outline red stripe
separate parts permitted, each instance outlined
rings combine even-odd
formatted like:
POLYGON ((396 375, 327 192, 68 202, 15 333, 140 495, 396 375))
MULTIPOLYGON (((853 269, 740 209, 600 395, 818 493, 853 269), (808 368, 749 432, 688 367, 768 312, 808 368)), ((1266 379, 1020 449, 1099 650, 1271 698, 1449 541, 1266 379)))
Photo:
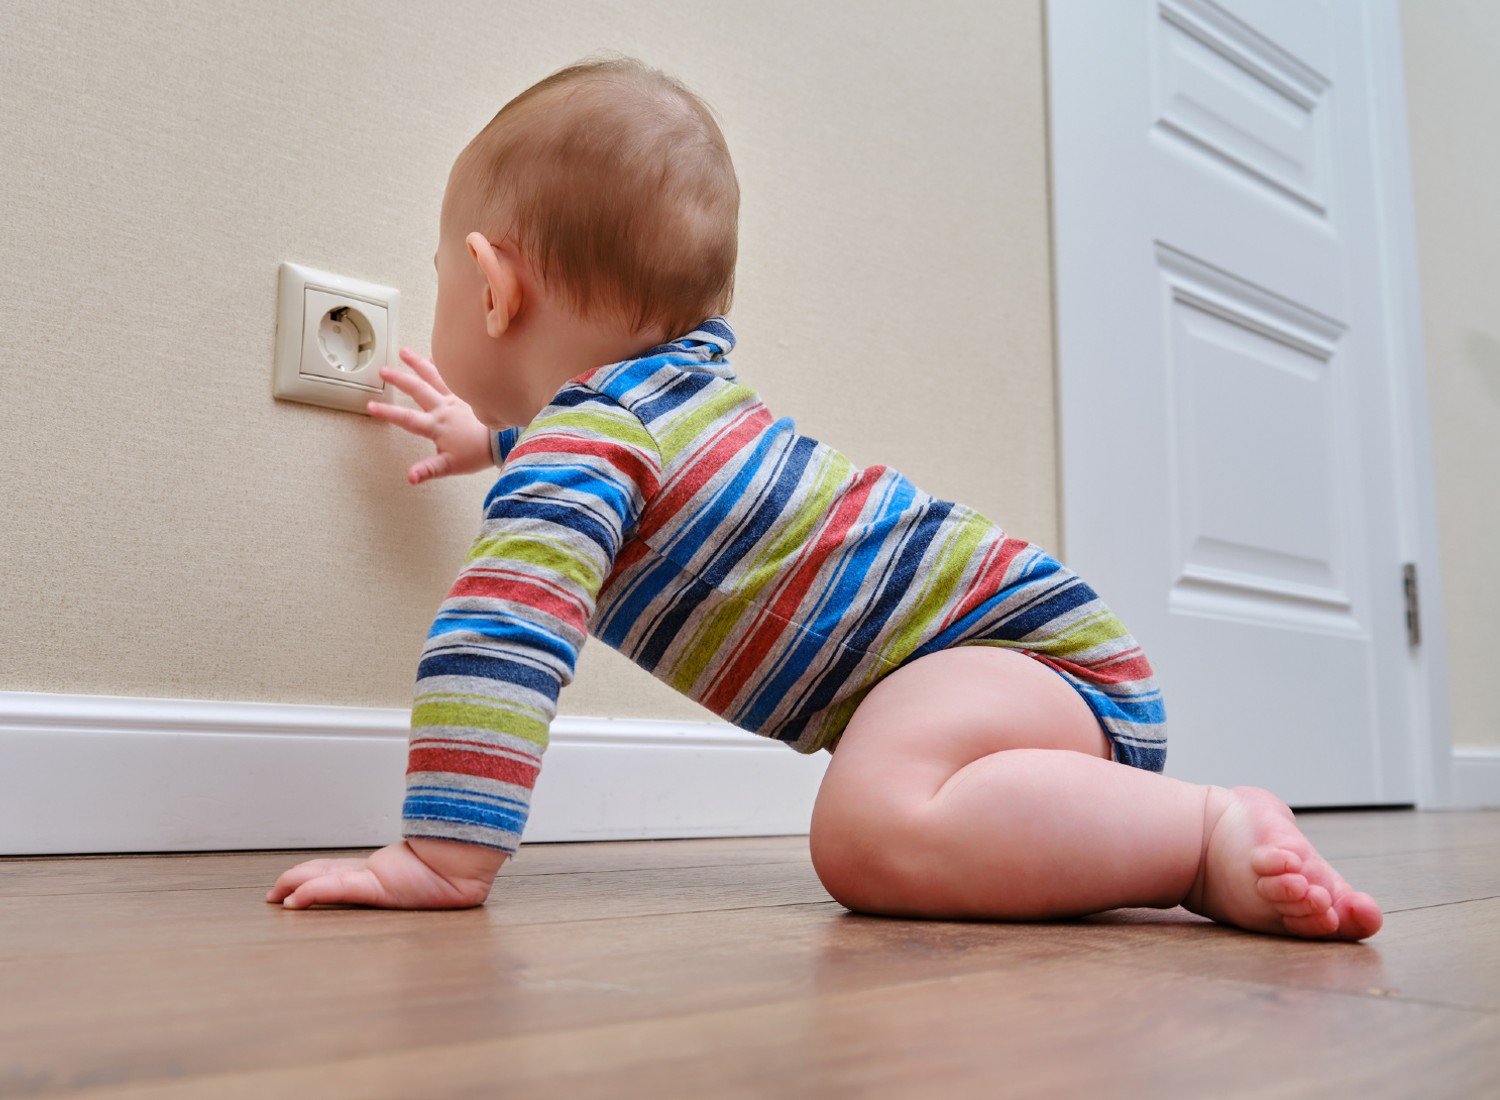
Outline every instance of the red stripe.
POLYGON ((1124 655, 1124 660, 1114 660, 1102 665, 1084 665, 1064 659, 1052 657, 1036 651, 1024 651, 1027 655, 1056 668, 1071 673, 1086 682, 1099 685, 1119 684, 1150 678, 1153 672, 1142 651, 1138 647, 1124 655))
POLYGON ((487 779, 528 788, 534 787, 539 771, 539 765, 527 763, 510 757, 455 748, 426 748, 415 745, 409 749, 407 774, 426 772, 440 772, 487 779))
POLYGON ((1104 684, 1118 684, 1147 679, 1154 676, 1154 671, 1142 650, 1138 646, 1110 660, 1086 667, 1077 674, 1087 679, 1104 684))
POLYGON ((510 746, 490 741, 466 739, 458 737, 414 734, 411 744, 416 747, 462 746, 465 750, 474 749, 510 756, 525 762, 535 763, 536 757, 540 755, 540 750, 533 754, 510 746))
POLYGON ((448 598, 483 598, 515 603, 543 612, 571 625, 582 627, 589 613, 583 602, 575 596, 539 579, 525 574, 489 569, 463 573, 450 590, 448 598))

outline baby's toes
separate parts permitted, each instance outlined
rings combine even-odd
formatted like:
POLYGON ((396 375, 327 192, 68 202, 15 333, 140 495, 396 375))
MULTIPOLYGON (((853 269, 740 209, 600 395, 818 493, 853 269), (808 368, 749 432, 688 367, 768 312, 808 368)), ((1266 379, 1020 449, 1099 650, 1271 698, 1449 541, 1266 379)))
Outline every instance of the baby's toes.
POLYGON ((1285 848, 1275 847, 1260 847, 1251 852, 1251 868, 1259 876, 1275 876, 1302 871, 1302 860, 1296 853, 1285 848))
POLYGON ((1377 903, 1368 895, 1354 890, 1338 898, 1333 906, 1339 919, 1339 932, 1341 937, 1356 940, 1367 938, 1379 931, 1383 924, 1383 916, 1377 903))
POLYGON ((1305 916, 1283 916, 1282 922, 1288 932, 1298 936, 1313 938, 1329 937, 1339 929, 1339 916, 1330 906, 1317 913, 1305 916))
POLYGON ((1301 899, 1285 902, 1275 903, 1274 907, 1282 918, 1316 916, 1334 911, 1330 896, 1322 886, 1311 885, 1301 899))
POLYGON ((1256 888, 1260 896, 1265 900, 1279 905, 1301 901, 1308 895, 1309 887, 1307 879, 1300 874, 1292 873, 1265 875, 1257 879, 1256 888))

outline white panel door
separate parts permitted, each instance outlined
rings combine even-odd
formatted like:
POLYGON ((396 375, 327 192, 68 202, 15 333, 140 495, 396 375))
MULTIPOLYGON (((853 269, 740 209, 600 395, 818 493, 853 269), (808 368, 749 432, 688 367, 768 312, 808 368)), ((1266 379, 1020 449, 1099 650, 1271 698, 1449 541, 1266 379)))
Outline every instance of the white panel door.
POLYGON ((1406 634, 1391 441, 1394 424, 1383 300, 1368 19, 1375 4, 1349 0, 1054 0, 1048 7, 1067 561, 1118 611, 1156 666, 1164 689, 1169 733, 1168 774, 1203 782, 1264 785, 1302 806, 1413 802, 1415 795, 1405 661, 1406 634))

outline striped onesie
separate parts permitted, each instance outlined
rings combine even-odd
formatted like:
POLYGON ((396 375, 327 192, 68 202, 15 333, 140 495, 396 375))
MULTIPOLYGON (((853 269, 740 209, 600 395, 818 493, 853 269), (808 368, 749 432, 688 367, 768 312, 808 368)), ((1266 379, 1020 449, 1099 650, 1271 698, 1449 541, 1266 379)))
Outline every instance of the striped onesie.
POLYGON ((726 356, 735 343, 728 322, 716 317, 676 343, 576 376, 526 428, 495 433, 491 442, 502 473, 485 499, 485 522, 424 643, 413 709, 402 835, 456 840, 516 852, 560 689, 570 682, 584 637, 592 633, 674 688, 744 729, 776 739, 803 753, 832 748, 865 694, 887 673, 930 652, 967 643, 1008 647, 1044 662, 1075 688, 1094 711, 1123 763, 1160 772, 1165 758, 1164 708, 1151 668, 1141 649, 1089 586, 1048 555, 962 505, 932 498, 887 467, 856 468, 842 455, 772 416, 753 390, 739 384, 726 356))

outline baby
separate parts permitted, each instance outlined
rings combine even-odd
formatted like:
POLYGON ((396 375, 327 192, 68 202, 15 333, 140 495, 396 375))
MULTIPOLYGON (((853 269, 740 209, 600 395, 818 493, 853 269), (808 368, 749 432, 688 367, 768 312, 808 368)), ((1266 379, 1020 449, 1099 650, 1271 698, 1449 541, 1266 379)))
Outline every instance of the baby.
POLYGON ((813 813, 810 844, 815 871, 834 899, 852 910, 909 917, 1019 919, 1067 917, 1127 906, 1178 906, 1251 931, 1359 941, 1380 929, 1381 911, 1319 858, 1284 804, 1265 790, 1194 785, 1164 776, 1164 707, 1146 655, 1090 587, 1051 557, 961 505, 931 498, 888 467, 861 468, 771 414, 729 365, 735 336, 726 321, 737 251, 738 186, 724 138, 705 105, 675 80, 630 60, 608 60, 565 68, 513 99, 457 157, 442 201, 432 362, 403 348, 406 371, 382 371, 419 409, 371 402, 370 413, 434 441, 436 454, 411 468, 410 482, 500 466, 480 533, 430 632, 418 670, 401 840, 364 859, 307 861, 282 874, 266 898, 294 910, 325 902, 401 908, 458 908, 483 904, 502 865, 518 848, 556 701, 588 632, 735 724, 807 752, 833 752, 813 813))

